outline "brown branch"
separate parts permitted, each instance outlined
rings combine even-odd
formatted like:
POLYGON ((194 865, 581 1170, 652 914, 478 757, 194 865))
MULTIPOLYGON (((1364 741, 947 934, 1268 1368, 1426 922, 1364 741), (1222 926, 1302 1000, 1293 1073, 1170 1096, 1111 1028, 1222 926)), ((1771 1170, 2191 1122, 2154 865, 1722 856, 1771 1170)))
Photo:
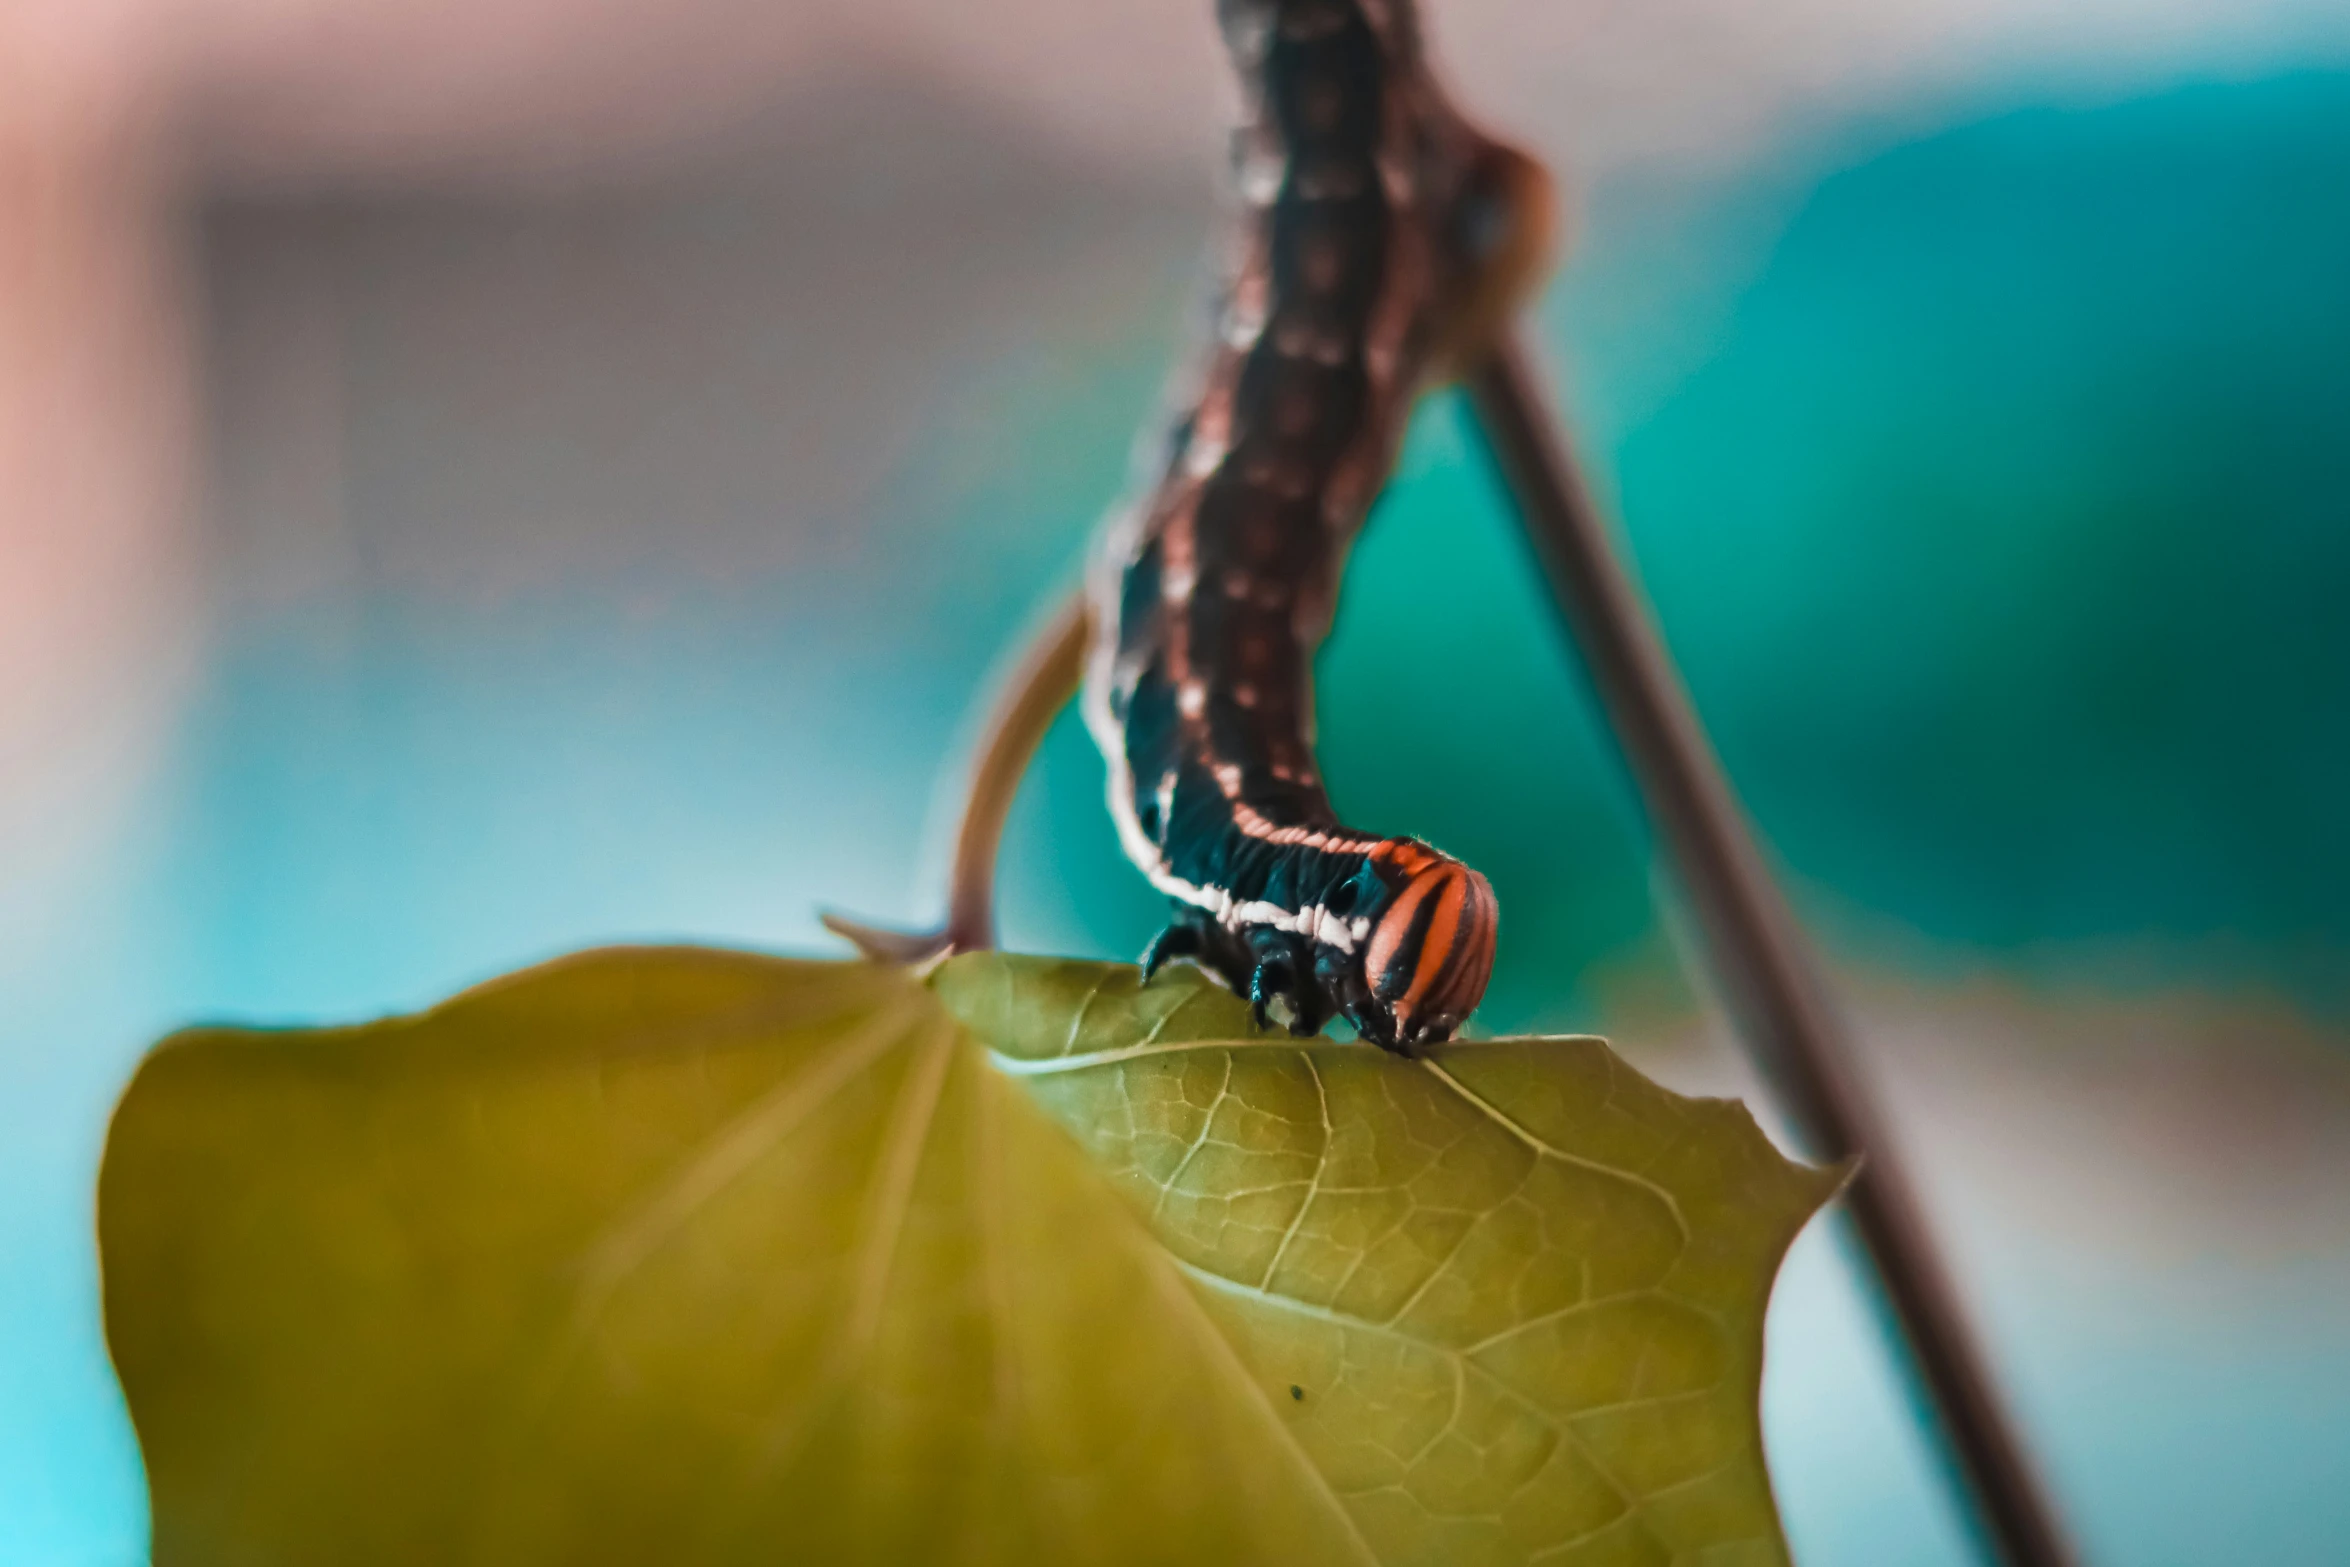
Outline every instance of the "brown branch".
POLYGON ((917 964, 956 952, 988 949, 994 945, 993 885, 1002 834, 1019 785, 1048 729, 1079 687, 1088 623, 1082 594, 1073 594, 1037 635, 992 712, 967 785, 953 853, 946 924, 934 931, 904 932, 868 925, 828 911, 821 916, 824 925, 876 961, 917 964))
POLYGON ((2021 1442, 2010 1424, 1879 1109, 1857 1074, 1836 1012, 1791 908, 1775 885, 1630 571, 1616 553, 1519 343, 1506 339, 1465 379, 1480 433, 1508 490, 1662 843, 1679 870, 1712 966, 1752 1055, 1776 1088, 1785 1112, 1813 1153, 1831 1161, 1865 1156, 1845 1199, 1939 1424, 1947 1455, 1972 1494, 1979 1528, 2009 1567, 2062 1567, 2073 1560, 2021 1442))

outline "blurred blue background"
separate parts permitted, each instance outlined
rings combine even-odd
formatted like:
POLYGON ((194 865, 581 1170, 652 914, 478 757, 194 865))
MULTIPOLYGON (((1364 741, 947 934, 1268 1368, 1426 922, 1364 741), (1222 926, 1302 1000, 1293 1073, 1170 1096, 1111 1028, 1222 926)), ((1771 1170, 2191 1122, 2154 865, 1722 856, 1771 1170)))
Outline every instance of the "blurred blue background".
MULTIPOLYGON (((1575 250, 1538 320, 1582 442, 1735 779, 1838 967, 2031 1434, 2093 1562, 2350 1561, 2350 589, 2350 76, 2298 41, 2249 66, 2170 62, 2117 83, 1988 64, 1965 90, 1826 100, 1690 155, 1645 145, 1587 162, 1575 250)), ((1202 158, 1095 153, 933 73, 861 63, 685 154, 582 177, 266 177, 234 163, 173 208, 195 462, 186 670, 98 826, 0 889, 0 1562, 123 1562, 144 1553, 141 1475, 98 1336, 89 1192, 107 1107, 147 1041, 193 1018, 343 1019, 420 1006, 468 982, 579 945, 649 937, 820 951, 819 905, 914 921, 937 899, 939 788, 996 659, 1068 584, 1187 339, 1210 213, 1202 158)), ((1673 1087, 1752 1093, 1679 951, 1636 810, 1451 397, 1430 401, 1351 573, 1321 692, 1325 768, 1353 820, 1428 836, 1489 871, 1508 915, 1486 1026, 1602 1029, 1673 1087)), ((1807 1565, 1972 1560, 1832 1224, 1800 1242, 1774 1309, 1766 1418, 1792 1538, 1807 1565)), ((1153 929, 1158 904, 1115 853, 1089 743, 1065 720, 1015 815, 1003 897, 1014 943, 1124 957, 1153 929)))

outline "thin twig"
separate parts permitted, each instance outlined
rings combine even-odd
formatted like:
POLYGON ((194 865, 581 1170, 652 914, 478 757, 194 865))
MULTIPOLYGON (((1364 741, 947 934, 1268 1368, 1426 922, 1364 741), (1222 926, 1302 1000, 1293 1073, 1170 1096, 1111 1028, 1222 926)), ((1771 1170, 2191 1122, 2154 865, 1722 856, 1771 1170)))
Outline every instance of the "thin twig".
POLYGON ((2031 1465, 2005 1413, 1877 1106, 1857 1075, 1835 1009, 1791 910, 1768 870, 1630 572, 1614 549, 1519 343, 1506 339, 1466 380, 1483 440, 1508 489, 1657 831, 1678 868, 1728 1006, 1798 1133, 1814 1153, 1831 1161, 1866 1156, 1845 1199, 1940 1426, 1948 1455, 1972 1496, 1978 1528, 2010 1567, 2063 1567, 2072 1559, 2031 1465))
POLYGON ((946 924, 933 931, 905 932, 869 925, 829 912, 821 916, 824 925, 876 961, 916 964, 954 952, 983 950, 994 946, 993 883, 1002 834, 1020 782, 1044 736, 1080 683, 1088 622, 1082 594, 1073 594, 1036 636, 990 716, 966 790, 953 853, 946 924))

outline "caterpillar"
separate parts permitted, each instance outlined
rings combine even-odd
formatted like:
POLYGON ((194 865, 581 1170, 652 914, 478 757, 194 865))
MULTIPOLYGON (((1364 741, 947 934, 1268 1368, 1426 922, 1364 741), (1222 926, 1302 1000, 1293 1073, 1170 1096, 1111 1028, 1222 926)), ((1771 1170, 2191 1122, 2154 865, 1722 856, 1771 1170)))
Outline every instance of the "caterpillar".
POLYGON ((1358 832, 1335 815, 1314 762, 1311 660, 1330 623, 1344 557, 1388 475, 1413 401, 1426 384, 1479 351, 1539 267, 1548 227, 1548 181, 1535 161, 1471 128, 1431 78, 1407 0, 1220 0, 1219 15, 1245 108, 1232 143, 1227 251, 1207 349, 1141 498, 1106 530, 1088 581, 1091 627, 1082 705, 1109 768, 1109 806, 1125 852, 1172 904, 1171 918, 1143 956, 1145 978, 1173 959, 1194 961, 1251 1001, 1257 1020, 1312 1034, 1338 1014, 1375 1045, 1405 1053, 1453 1034, 1481 1000, 1492 970, 1499 911, 1485 877, 1419 839, 1358 832))

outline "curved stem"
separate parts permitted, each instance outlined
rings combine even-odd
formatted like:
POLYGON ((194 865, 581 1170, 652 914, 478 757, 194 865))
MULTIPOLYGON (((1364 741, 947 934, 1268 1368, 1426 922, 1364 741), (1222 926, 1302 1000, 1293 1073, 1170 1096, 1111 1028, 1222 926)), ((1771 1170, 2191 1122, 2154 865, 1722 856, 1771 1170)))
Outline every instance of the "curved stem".
POLYGON ((1075 593, 1065 602, 1032 644, 993 715, 969 784, 952 860, 947 935, 951 951, 983 949, 994 944, 993 892, 995 868, 1003 830, 1019 785, 1050 726, 1075 693, 1081 681, 1088 623, 1083 594, 1075 593))
POLYGON ((956 952, 988 949, 994 945, 994 874, 1004 829, 1019 786, 1046 732, 1080 685, 1089 619, 1082 593, 1073 593, 1034 639, 991 714, 968 782, 953 851, 946 924, 933 932, 901 932, 864 924, 827 911, 821 918, 826 927, 878 962, 921 963, 956 952))

